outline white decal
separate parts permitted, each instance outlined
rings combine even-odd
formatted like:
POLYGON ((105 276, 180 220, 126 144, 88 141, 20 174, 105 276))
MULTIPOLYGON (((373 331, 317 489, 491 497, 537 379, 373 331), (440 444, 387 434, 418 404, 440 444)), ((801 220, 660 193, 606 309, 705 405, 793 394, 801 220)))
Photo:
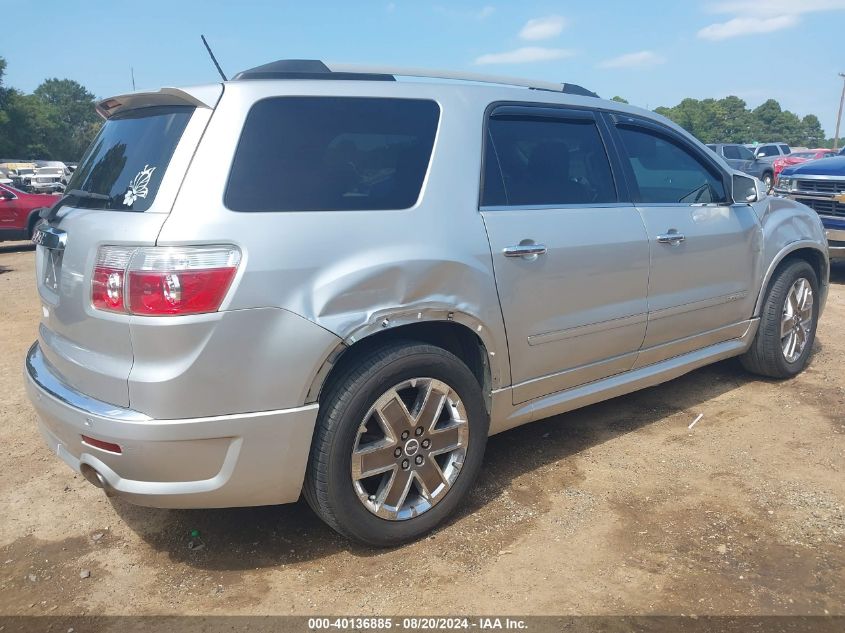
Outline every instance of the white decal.
POLYGON ((148 186, 152 173, 156 168, 145 165, 144 169, 139 172, 130 183, 123 202, 127 206, 132 206, 137 198, 146 198, 148 194, 148 186))

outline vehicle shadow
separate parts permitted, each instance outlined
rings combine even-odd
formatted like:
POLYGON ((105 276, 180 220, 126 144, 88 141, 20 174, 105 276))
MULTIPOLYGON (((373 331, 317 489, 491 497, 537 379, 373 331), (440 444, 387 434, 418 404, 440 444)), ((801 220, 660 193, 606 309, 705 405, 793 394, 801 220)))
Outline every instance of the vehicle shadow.
POLYGON ((0 243, 0 254, 22 252, 35 250, 35 245, 27 240, 23 242, 14 242, 7 244, 0 243))
MULTIPOLYGON (((230 571, 276 567, 318 559, 343 551, 362 557, 376 556, 385 551, 359 545, 339 536, 319 520, 304 501, 284 506, 205 510, 164 510, 137 507, 114 498, 111 504, 126 524, 156 550, 166 552, 171 560, 205 570, 230 571), (191 530, 199 530, 202 549, 189 548, 191 530)), ((743 371, 736 360, 728 360, 696 371, 665 384, 511 430, 490 438, 480 479, 464 507, 438 531, 448 530, 449 526, 492 502, 507 490, 511 481, 544 466, 567 458, 587 449, 649 425, 683 410, 694 411, 700 404, 756 379, 743 371)))

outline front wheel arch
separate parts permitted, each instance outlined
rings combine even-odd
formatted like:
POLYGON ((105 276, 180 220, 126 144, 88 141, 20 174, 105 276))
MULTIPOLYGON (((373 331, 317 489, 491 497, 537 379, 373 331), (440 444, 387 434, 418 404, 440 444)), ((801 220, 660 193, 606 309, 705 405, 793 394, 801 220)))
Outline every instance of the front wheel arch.
POLYGON ((757 300, 755 304, 753 316, 756 317, 760 316, 761 309, 767 293, 773 281, 777 277, 777 273, 795 259, 800 259, 808 262, 814 268, 823 298, 826 294, 826 289, 829 272, 829 261, 826 253, 822 252, 815 242, 797 242, 787 246, 776 255, 769 266, 760 288, 757 300))

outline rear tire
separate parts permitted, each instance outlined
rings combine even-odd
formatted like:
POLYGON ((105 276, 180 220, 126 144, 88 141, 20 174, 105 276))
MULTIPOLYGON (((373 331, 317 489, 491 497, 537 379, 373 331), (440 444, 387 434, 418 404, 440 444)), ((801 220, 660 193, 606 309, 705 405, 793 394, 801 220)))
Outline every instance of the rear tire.
POLYGON ((805 368, 812 350, 817 326, 819 306, 818 299, 818 282, 815 270, 804 260, 794 260, 780 267, 770 283, 762 309, 758 331, 750 348, 740 359, 746 370, 759 375, 780 379, 793 377, 805 368))
POLYGON ((480 385, 466 365, 445 349, 414 341, 393 341, 369 351, 332 381, 322 399, 303 490, 307 502, 328 525, 344 536, 378 547, 394 546, 421 537, 451 515, 468 493, 480 469, 487 440, 489 418, 480 385))

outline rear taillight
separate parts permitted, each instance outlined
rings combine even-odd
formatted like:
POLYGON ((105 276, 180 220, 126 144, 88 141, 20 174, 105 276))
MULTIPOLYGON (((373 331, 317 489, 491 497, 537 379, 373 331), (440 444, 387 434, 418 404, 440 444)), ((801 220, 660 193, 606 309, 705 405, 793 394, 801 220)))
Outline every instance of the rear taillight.
POLYGON ((142 315, 157 316, 196 314, 217 311, 225 297, 235 275, 240 261, 240 251, 232 246, 172 247, 144 247, 104 246, 99 249, 92 279, 92 304, 97 309, 142 315))

